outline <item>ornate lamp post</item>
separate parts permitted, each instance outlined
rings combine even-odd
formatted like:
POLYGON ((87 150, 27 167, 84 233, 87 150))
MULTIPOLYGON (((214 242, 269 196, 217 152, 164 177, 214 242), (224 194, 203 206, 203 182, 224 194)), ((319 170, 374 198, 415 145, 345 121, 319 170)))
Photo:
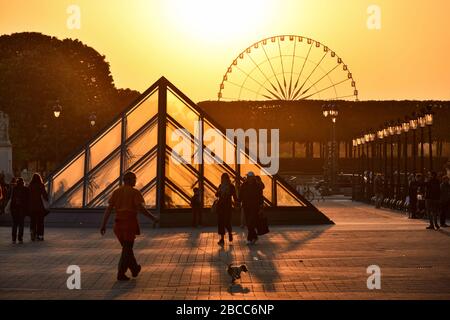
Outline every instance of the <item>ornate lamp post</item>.
POLYGON ((425 118, 426 125, 428 128, 429 151, 429 169, 431 173, 433 170, 433 165, 432 146, 432 142, 433 144, 432 137, 432 133, 431 128, 433 124, 434 117, 434 113, 431 106, 428 106, 428 107, 424 114, 425 118))
POLYGON ((422 174, 423 176, 424 172, 424 129, 426 125, 426 122, 424 112, 425 110, 423 109, 421 114, 419 115, 418 120, 418 124, 420 127, 420 143, 421 147, 420 156, 420 171, 422 174))
POLYGON ((395 127, 394 123, 390 123, 388 129, 389 134, 390 138, 390 190, 389 188, 390 192, 389 198, 394 198, 395 191, 394 184, 394 143, 395 127))
POLYGON ((395 127, 395 132, 397 136, 397 184, 396 199, 399 200, 401 199, 401 179, 400 181, 401 173, 401 140, 402 128, 402 124, 400 120, 399 119, 395 127))
POLYGON ((403 132, 405 133, 404 153, 404 188, 405 186, 404 193, 404 197, 408 196, 407 195, 408 185, 408 132, 410 128, 409 125, 409 118, 407 117, 406 116, 405 120, 402 125, 403 132))
POLYGON ((330 118, 332 122, 331 142, 331 146, 329 154, 331 158, 329 162, 330 172, 330 179, 332 190, 336 190, 337 186, 336 181, 337 168, 336 141, 336 124, 337 118, 339 114, 338 107, 334 104, 328 104, 322 106, 322 113, 325 118, 330 118))
POLYGON ((377 131, 378 145, 378 161, 379 165, 378 165, 380 174, 383 171, 382 166, 382 161, 383 157, 382 150, 382 145, 384 137, 383 129, 381 129, 377 131))
POLYGON ((415 112, 414 112, 411 119, 409 120, 410 130, 411 130, 413 134, 412 149, 412 155, 413 159, 412 164, 412 173, 415 174, 416 172, 416 167, 417 147, 416 134, 416 130, 418 127, 418 120, 415 112))
POLYGON ((91 127, 95 127, 96 123, 96 118, 97 120, 96 114, 93 112, 92 112, 89 117, 89 122, 91 127))
POLYGON ((389 123, 386 122, 384 125, 383 132, 383 138, 384 142, 383 146, 384 150, 384 187, 385 193, 388 189, 388 173, 387 166, 388 168, 387 162, 388 164, 387 147, 387 139, 389 136, 389 123))
MULTIPOLYGON (((59 149, 58 142, 58 136, 61 134, 60 129, 60 121, 57 121, 56 126, 57 131, 54 136, 55 136, 55 144, 54 149, 55 147, 55 152, 54 159, 56 163, 58 160, 59 149)), ((58 99, 52 109, 53 113, 53 114, 56 120, 59 120, 60 117, 63 109, 58 99)))

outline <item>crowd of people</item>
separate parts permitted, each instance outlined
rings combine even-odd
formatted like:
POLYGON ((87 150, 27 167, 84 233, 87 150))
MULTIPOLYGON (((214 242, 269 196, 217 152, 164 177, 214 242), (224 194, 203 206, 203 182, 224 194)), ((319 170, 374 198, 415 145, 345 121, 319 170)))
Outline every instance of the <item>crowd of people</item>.
POLYGON ((10 213, 12 217, 12 244, 23 244, 24 225, 26 216, 30 218, 30 237, 31 241, 44 241, 44 220, 49 211, 46 205, 49 199, 44 184, 40 175, 36 172, 32 177, 30 182, 27 185, 22 177, 17 178, 13 177, 8 185, 5 181, 4 175, 0 175, 0 214, 10 213))
MULTIPOLYGON (((433 229, 437 230, 443 227, 448 227, 445 220, 449 217, 450 205, 450 189, 449 176, 445 173, 430 172, 425 175, 420 173, 408 175, 408 184, 406 192, 400 191, 400 195, 396 191, 394 195, 396 199, 403 198, 408 209, 408 218, 415 219, 424 217, 428 218, 430 223, 427 229, 433 229)), ((379 209, 384 199, 389 198, 386 186, 392 191, 393 188, 382 174, 376 174, 373 180, 373 190, 375 197, 375 205, 379 209)), ((366 189, 370 189, 368 186, 366 189)), ((392 198, 392 192, 390 193, 392 198)))

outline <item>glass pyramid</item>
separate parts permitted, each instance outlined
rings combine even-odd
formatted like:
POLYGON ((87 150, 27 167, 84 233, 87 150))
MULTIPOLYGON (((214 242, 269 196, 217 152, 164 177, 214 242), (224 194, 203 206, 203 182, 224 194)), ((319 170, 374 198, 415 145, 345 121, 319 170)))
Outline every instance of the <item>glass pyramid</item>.
MULTIPOLYGON (((143 193, 146 205, 159 211, 189 208, 194 186, 198 187, 203 197, 204 208, 210 207, 214 200, 221 174, 227 172, 237 187, 242 181, 242 177, 249 171, 264 173, 264 168, 257 163, 235 164, 236 144, 225 136, 225 131, 163 76, 99 135, 80 150, 61 168, 48 177, 47 186, 51 201, 52 208, 98 208, 105 207, 113 191, 123 183, 123 174, 130 170, 135 172, 138 178, 136 187, 143 193), (209 129, 217 134, 215 140, 224 150, 213 150, 202 135, 209 129), (179 141, 185 141, 191 155, 200 161, 191 161, 178 151, 179 141), (220 154, 227 154, 227 159, 221 159, 220 154), (197 130, 202 127, 200 136, 197 130), (176 131, 179 135, 174 139, 176 131)), ((279 176, 262 174, 261 178, 265 186, 264 195, 266 206, 279 208, 290 207, 314 207, 279 176)), ((250 158, 247 152, 240 150, 240 157, 250 158)))

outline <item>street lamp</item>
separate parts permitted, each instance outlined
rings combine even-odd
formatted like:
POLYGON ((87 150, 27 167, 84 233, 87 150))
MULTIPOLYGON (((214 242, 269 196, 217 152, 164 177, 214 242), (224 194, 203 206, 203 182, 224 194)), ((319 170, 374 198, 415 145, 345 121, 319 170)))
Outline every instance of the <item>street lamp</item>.
POLYGON ((59 118, 61 114, 62 110, 62 106, 60 105, 59 101, 56 101, 55 105, 53 107, 53 113, 55 118, 59 118))
POLYGON ((405 117, 405 121, 402 124, 402 129, 405 134, 404 154, 404 171, 405 169, 404 176, 404 187, 405 185, 404 195, 406 198, 408 187, 408 134, 410 127, 409 121, 409 117, 405 117))
POLYGON ((434 117, 434 112, 432 111, 432 107, 430 104, 424 114, 426 126, 428 127, 429 148, 429 164, 430 162, 429 169, 431 173, 433 171, 433 167, 432 148, 432 137, 431 126, 433 125, 434 117))
POLYGON ((410 129, 411 129, 413 134, 412 151, 413 160, 412 165, 412 173, 416 174, 416 157, 417 153, 416 134, 416 130, 418 127, 418 121, 415 111, 412 115, 412 117, 409 121, 410 129))
POLYGON ((395 125, 393 122, 389 124, 388 129, 389 134, 390 138, 390 189, 389 187, 390 193, 390 198, 393 198, 395 193, 394 188, 394 141, 395 129, 395 125))
MULTIPOLYGON (((55 139, 55 153, 54 158, 56 164, 58 160, 59 151, 60 152, 58 144, 58 138, 60 135, 60 121, 57 121, 56 126, 57 131, 54 135, 55 139)), ((59 100, 58 99, 55 103, 55 104, 52 109, 54 117, 58 120, 60 117, 63 109, 59 102, 59 100)))
POLYGON ((96 125, 96 120, 97 118, 95 113, 93 112, 92 112, 89 117, 89 122, 92 128, 93 127, 96 125))
POLYGON ((397 200, 400 200, 401 188, 401 183, 400 179, 401 175, 401 143, 402 125, 401 121, 399 118, 395 127, 395 132, 397 136, 397 189, 396 196, 397 200))
POLYGON ((382 145, 384 137, 384 134, 383 129, 381 129, 377 131, 377 137, 379 141, 378 146, 378 154, 379 172, 381 173, 383 169, 382 168, 382 161, 383 157, 382 152, 382 145))
POLYGON ((424 172, 424 129, 426 125, 426 121, 424 113, 425 111, 423 108, 422 111, 418 118, 418 124, 420 127, 420 137, 421 151, 420 158, 421 156, 420 163, 421 168, 420 169, 423 176, 424 172))
POLYGON ((337 105, 333 104, 327 104, 322 106, 322 113, 325 118, 331 118, 332 123, 331 142, 331 151, 329 155, 329 159, 331 156, 331 161, 329 161, 331 165, 329 165, 330 169, 330 176, 331 186, 334 191, 336 188, 336 175, 337 171, 336 138, 336 123, 339 112, 337 105))

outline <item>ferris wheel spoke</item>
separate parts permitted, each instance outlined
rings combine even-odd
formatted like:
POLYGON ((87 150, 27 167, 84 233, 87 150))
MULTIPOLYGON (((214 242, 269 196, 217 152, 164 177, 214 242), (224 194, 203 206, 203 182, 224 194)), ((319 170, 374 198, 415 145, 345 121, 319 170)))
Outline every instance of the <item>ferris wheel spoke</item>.
MULTIPOLYGON (((298 76, 294 87, 293 91, 294 93, 296 89, 301 76, 303 72, 305 66, 310 54, 313 45, 311 42, 311 44, 306 57, 304 61, 300 72, 298 76)), ((293 96, 291 96, 290 99, 293 100, 294 100, 293 96)))
POLYGON ((289 85, 288 98, 290 99, 291 96, 292 80, 294 66, 295 58, 296 47, 297 41, 294 41, 294 47, 292 57, 291 71, 290 76, 290 81, 289 85))
MULTIPOLYGON (((247 54, 247 55, 251 60, 253 63, 261 73, 266 80, 270 83, 271 83, 268 77, 262 70, 260 67, 248 53, 247 54)), ((275 90, 276 91, 278 90, 272 85, 272 86, 275 90)))
POLYGON ((299 98, 309 91, 309 90, 317 84, 332 72, 340 65, 338 63, 336 66, 329 71, 318 80, 315 82, 305 90, 303 91, 299 97, 299 98))
POLYGON ((264 85, 253 77, 247 72, 242 69, 238 66, 235 67, 240 70, 243 73, 249 78, 256 82, 256 83, 262 87, 264 87, 264 85))
POLYGON ((327 54, 327 52, 324 53, 326 54, 324 54, 319 62, 314 68, 305 80, 298 91, 297 92, 293 99, 296 99, 298 95, 303 88, 306 83, 322 62, 327 54))
MULTIPOLYGON (((263 45, 262 48, 266 57, 267 61, 268 61, 274 76, 281 92, 284 97, 284 93, 277 76, 276 75, 276 74, 270 59, 267 54, 265 49, 263 45)), ((278 90, 277 91, 278 93, 278 90)))
POLYGON ((348 78, 346 79, 345 79, 335 84, 333 84, 328 87, 322 89, 311 94, 307 96, 303 97, 300 99, 298 100, 304 100, 309 98, 319 93, 329 89, 345 82, 349 80, 348 78))
POLYGON ((252 89, 250 89, 242 85, 237 84, 228 80, 227 82, 239 88, 241 88, 241 90, 244 89, 257 94, 258 95, 260 95, 260 93, 252 89))
MULTIPOLYGON (((287 85, 285 75, 283 60, 283 56, 281 50, 280 40, 278 37, 278 47, 280 56, 282 71, 284 86, 285 91, 286 89, 286 94, 287 92, 287 85)), ((285 98, 287 99, 286 95, 285 98)))

